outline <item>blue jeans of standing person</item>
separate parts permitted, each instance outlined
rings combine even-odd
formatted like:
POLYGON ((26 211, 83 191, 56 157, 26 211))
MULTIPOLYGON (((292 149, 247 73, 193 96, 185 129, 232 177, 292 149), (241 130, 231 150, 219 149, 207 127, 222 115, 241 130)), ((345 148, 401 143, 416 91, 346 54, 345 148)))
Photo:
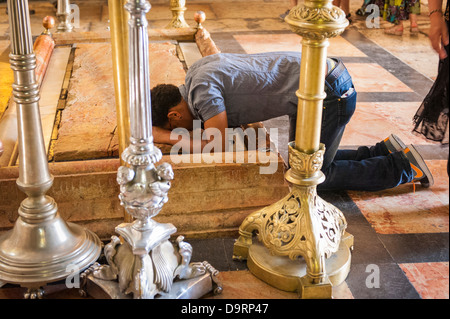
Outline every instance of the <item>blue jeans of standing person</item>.
MULTIPOLYGON (((346 125, 350 120, 356 108, 356 99, 357 95, 350 75, 342 62, 337 59, 337 65, 331 73, 327 75, 325 85, 326 98, 323 102, 321 137, 320 141, 325 145, 325 151, 322 172, 326 175, 326 180, 317 186, 318 190, 352 190, 375 191, 392 188, 412 180, 414 175, 408 160, 402 152, 389 153, 388 148, 381 142, 372 147, 362 146, 355 150, 338 150, 346 125)), ((290 121, 290 140, 294 140, 296 116, 291 116, 290 121)))

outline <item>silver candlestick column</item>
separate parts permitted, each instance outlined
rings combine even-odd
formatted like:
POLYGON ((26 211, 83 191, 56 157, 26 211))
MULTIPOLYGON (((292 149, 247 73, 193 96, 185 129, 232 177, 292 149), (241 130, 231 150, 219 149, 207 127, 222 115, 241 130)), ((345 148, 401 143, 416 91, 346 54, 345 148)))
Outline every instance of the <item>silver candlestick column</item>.
POLYGON ((58 0, 57 3, 57 12, 56 14, 59 21, 59 24, 57 28, 57 32, 72 32, 74 28, 74 27, 71 22, 71 9, 69 0, 58 0))
MULTIPOLYGON (((124 6, 130 14, 129 25, 129 103, 130 125, 130 144, 121 155, 124 165, 119 168, 117 178, 120 188, 120 200, 127 212, 136 220, 131 223, 124 223, 117 226, 115 231, 125 240, 121 241, 118 236, 113 236, 111 242, 105 246, 104 253, 109 265, 99 265, 90 269, 85 277, 99 286, 112 298, 127 298, 132 297, 138 299, 169 298, 197 298, 212 290, 217 272, 208 262, 190 263, 192 252, 192 246, 184 241, 182 236, 177 237, 175 244, 169 241, 171 235, 177 231, 174 225, 168 223, 162 224, 151 219, 157 215, 168 200, 168 194, 174 174, 170 164, 164 163, 154 166, 162 157, 161 151, 153 144, 151 113, 149 62, 148 23, 145 15, 150 9, 150 4, 144 0, 131 0, 124 6)), ((220 287, 215 291, 221 291, 220 287)))
POLYGON ((48 283, 65 278, 72 274, 73 268, 82 271, 97 260, 101 251, 101 242, 95 234, 75 224, 67 223, 60 217, 55 201, 45 194, 53 185, 53 178, 49 171, 42 131, 39 107, 39 87, 35 77, 36 59, 33 49, 27 0, 8 0, 8 7, 11 35, 11 46, 10 61, 14 74, 13 95, 17 108, 19 159, 19 177, 16 184, 27 196, 18 209, 19 216, 13 229, 0 237, 0 281, 21 285, 29 288, 28 297, 40 297, 43 293, 41 287, 48 283))

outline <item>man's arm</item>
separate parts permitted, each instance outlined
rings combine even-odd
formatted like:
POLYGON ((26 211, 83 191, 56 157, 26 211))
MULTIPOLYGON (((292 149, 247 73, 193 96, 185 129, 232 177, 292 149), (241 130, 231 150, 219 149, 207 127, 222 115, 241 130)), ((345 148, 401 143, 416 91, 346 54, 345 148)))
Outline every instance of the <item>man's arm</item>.
MULTIPOLYGON (((225 150, 226 140, 226 129, 228 126, 227 113, 224 111, 211 118, 204 123, 205 132, 206 136, 209 136, 209 138, 205 144, 213 142, 214 138, 210 138, 214 136, 215 135, 209 134, 208 130, 211 129, 217 129, 220 134, 221 142, 221 148, 223 152, 225 150)), ((204 146, 205 145, 202 145, 202 150, 204 146)), ((218 143, 220 142, 218 141, 214 141, 218 143)))
POLYGON ((442 0, 429 0, 428 3, 429 7, 430 17, 429 15, 431 26, 430 25, 429 37, 433 48, 439 55, 440 59, 444 59, 447 55, 444 46, 449 45, 449 38, 446 23, 443 17, 442 8, 442 0))

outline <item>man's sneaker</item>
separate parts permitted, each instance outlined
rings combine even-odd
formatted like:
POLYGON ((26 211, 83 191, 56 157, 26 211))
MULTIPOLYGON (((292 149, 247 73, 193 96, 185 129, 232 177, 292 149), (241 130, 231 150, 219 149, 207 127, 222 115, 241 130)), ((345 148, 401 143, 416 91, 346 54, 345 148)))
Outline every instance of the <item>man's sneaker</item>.
POLYGON ((280 20, 285 21, 285 18, 290 12, 289 8, 287 11, 279 16, 280 20))
POLYGON ((415 182, 420 181, 421 185, 426 188, 430 187, 434 184, 434 180, 432 175, 425 162, 421 156, 413 145, 408 145, 403 151, 410 163, 412 169, 414 173, 414 177, 412 181, 415 182))
POLYGON ((399 151, 403 151, 406 147, 405 143, 397 136, 393 134, 390 135, 390 136, 383 141, 389 152, 390 153, 398 152, 399 151))

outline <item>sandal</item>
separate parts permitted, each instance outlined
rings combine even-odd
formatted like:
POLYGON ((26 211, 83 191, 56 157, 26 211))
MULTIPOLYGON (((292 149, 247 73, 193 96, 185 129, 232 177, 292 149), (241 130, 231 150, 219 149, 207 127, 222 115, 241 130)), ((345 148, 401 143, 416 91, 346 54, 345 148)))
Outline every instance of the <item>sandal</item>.
POLYGON ((403 34, 403 29, 398 29, 395 27, 390 28, 384 29, 384 33, 386 34, 400 36, 403 34))
POLYGON ((361 8, 356 11, 356 15, 361 16, 365 16, 365 9, 364 12, 362 8, 361 8))
POLYGON ((348 13, 346 16, 346 17, 349 22, 350 25, 352 23, 351 14, 351 13, 348 13))

